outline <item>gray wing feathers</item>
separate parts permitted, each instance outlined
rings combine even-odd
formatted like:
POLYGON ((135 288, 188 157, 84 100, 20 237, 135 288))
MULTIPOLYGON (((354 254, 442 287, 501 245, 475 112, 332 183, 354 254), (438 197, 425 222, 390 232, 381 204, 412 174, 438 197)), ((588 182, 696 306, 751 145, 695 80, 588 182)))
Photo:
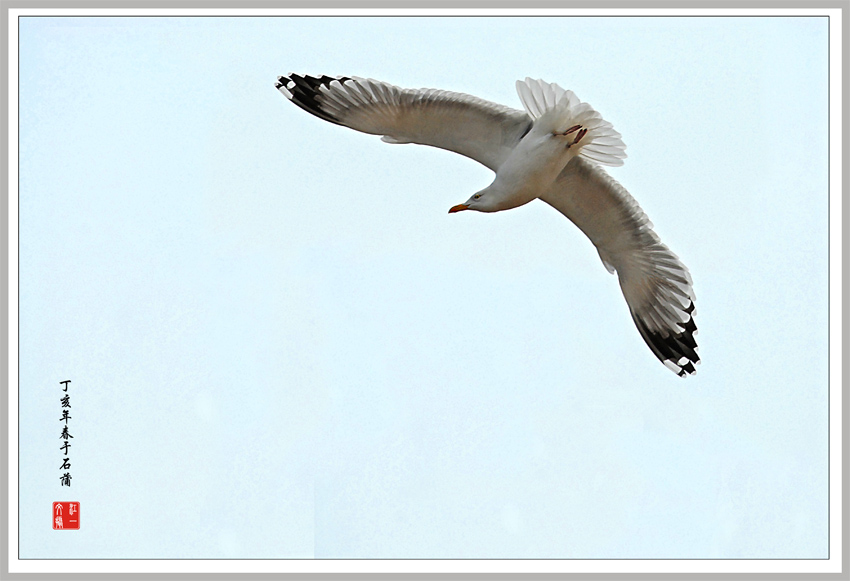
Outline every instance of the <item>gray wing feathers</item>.
POLYGON ((471 158, 496 171, 530 127, 533 121, 526 113, 465 94, 433 89, 403 89, 387 83, 354 77, 313 77, 292 74, 278 79, 277 88, 295 104, 322 119, 366 133, 380 135, 384 141, 391 143, 414 143, 432 146, 452 151, 471 158))
POLYGON ((576 224, 594 243, 606 268, 618 274, 620 285, 635 324, 648 346, 661 361, 680 376, 695 373, 694 365, 699 361, 695 336, 697 329, 693 319, 695 296, 689 271, 673 252, 662 243, 652 228, 652 224, 632 196, 600 167, 577 157, 568 165, 550 190, 541 198, 576 224))

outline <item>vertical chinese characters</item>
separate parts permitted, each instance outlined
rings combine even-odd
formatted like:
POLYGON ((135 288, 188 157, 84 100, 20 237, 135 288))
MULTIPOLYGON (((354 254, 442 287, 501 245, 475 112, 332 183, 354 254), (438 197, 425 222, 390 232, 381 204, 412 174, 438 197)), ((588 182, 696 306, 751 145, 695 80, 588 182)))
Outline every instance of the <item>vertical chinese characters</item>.
POLYGON ((71 447, 69 440, 73 438, 69 431, 70 409, 71 409, 70 398, 68 391, 68 387, 72 380, 66 380, 59 383, 63 386, 63 395, 60 400, 62 415, 59 421, 64 423, 60 437, 64 442, 59 448, 63 453, 64 457, 60 469, 65 471, 60 478, 61 486, 71 486, 71 475, 69 471, 71 467, 70 459, 68 451, 71 447))

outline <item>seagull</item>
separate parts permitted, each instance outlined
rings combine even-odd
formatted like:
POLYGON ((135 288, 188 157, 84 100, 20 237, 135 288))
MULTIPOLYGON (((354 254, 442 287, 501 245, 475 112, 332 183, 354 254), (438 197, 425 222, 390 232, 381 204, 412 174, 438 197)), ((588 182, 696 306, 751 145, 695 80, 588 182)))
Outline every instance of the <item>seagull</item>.
POLYGON ((693 284, 688 268, 660 240, 648 218, 633 197, 601 167, 622 165, 626 154, 621 135, 590 106, 556 84, 529 78, 515 83, 524 110, 518 110, 466 94, 436 89, 405 89, 380 81, 352 76, 319 77, 291 74, 279 77, 275 86, 291 102, 320 119, 369 134, 380 135, 383 142, 394 144, 418 143, 452 151, 477 161, 496 173, 493 182, 463 203, 453 206, 448 213, 464 211, 494 212, 516 208, 539 198, 571 220, 594 244, 605 268, 617 277, 635 326, 654 355, 681 378, 695 373, 698 362, 693 284))

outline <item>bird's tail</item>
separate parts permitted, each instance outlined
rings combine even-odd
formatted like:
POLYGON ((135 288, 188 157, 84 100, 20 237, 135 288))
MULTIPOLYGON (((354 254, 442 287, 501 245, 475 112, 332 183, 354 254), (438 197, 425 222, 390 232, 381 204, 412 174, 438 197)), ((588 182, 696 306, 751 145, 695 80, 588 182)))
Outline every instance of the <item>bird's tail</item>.
POLYGON ((569 141, 570 145, 575 144, 579 149, 578 155, 598 164, 613 166, 621 166, 626 155, 624 144, 619 133, 596 111, 588 104, 580 101, 572 91, 566 90, 554 83, 548 83, 539 79, 528 78, 516 82, 517 91, 525 109, 534 120, 536 126, 543 126, 546 131, 565 136, 569 141))

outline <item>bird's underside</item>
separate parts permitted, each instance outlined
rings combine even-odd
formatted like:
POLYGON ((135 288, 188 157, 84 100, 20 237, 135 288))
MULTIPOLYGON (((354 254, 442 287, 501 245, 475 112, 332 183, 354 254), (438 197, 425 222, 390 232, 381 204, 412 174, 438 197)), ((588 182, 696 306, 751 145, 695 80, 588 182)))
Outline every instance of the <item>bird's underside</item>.
POLYGON ((694 295, 690 274, 675 254, 662 243, 635 199, 599 165, 620 165, 625 155, 620 135, 588 105, 579 101, 572 92, 539 80, 517 81, 517 89, 525 111, 513 109, 465 94, 432 89, 403 89, 378 81, 353 77, 312 77, 293 74, 279 77, 276 87, 296 105, 321 119, 381 137, 388 143, 417 143, 454 151, 475 160, 497 173, 493 184, 452 209, 490 212, 516 207, 538 197, 574 222, 595 245, 606 268, 617 275, 633 320, 645 342, 663 364, 682 377, 696 372, 697 354, 694 295))

